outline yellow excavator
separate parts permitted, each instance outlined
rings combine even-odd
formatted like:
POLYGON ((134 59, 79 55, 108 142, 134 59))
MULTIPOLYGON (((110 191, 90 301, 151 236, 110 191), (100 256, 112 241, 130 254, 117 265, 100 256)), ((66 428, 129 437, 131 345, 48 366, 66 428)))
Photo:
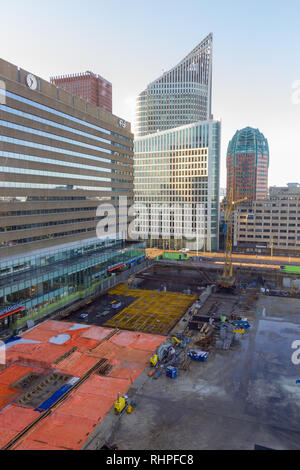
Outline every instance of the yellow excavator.
POLYGON ((175 343, 179 345, 182 343, 182 340, 181 340, 174 336, 173 338, 172 336, 172 341, 175 345, 175 343))
POLYGON ((226 208, 224 221, 226 225, 226 235, 225 258, 223 274, 218 281, 218 285, 224 288, 233 288, 235 281, 235 277, 233 276, 232 253, 232 237, 233 219, 232 221, 233 214, 233 210, 236 205, 242 202, 247 201, 248 198, 246 197, 233 201, 233 192, 232 187, 229 192, 229 196, 226 202, 226 208))

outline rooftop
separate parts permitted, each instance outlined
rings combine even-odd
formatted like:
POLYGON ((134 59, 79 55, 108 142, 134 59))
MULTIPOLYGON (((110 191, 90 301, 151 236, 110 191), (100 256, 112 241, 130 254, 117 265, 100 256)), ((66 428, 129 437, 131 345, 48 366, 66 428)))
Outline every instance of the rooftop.
POLYGON ((50 77, 50 81, 52 84, 52 81, 57 80, 64 80, 68 78, 72 79, 74 78, 78 78, 82 77, 91 76, 97 79, 100 79, 109 84, 112 85, 111 82, 106 79, 100 75, 98 74, 96 74, 90 71, 86 71, 84 72, 71 74, 67 74, 56 76, 50 77))

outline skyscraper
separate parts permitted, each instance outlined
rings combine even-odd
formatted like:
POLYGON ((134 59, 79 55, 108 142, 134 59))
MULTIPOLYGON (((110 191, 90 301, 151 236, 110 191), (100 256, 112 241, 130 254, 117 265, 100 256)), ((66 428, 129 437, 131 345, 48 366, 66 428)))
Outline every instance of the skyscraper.
POLYGON ((139 232, 151 231, 151 236, 148 240, 149 246, 214 250, 218 249, 219 197, 220 137, 221 126, 220 122, 212 120, 211 111, 212 65, 212 33, 197 46, 176 66, 148 85, 147 89, 140 94, 137 100, 135 152, 135 176, 134 187, 135 203, 146 205, 150 213, 154 204, 163 205, 177 205, 184 211, 188 205, 190 211, 186 225, 177 215, 168 217, 170 221, 170 238, 166 239, 164 226, 166 218, 162 214, 149 220, 140 220, 139 232), (180 236, 180 230, 190 224, 195 235, 193 240, 180 236), (201 207, 201 227, 199 227, 199 213, 195 212, 201 207))
POLYGON ((140 93, 137 100, 136 119, 136 136, 142 136, 153 133, 158 131, 162 131, 203 120, 208 120, 211 116, 212 61, 212 34, 210 34, 199 44, 177 65, 149 84, 145 90, 140 93))
POLYGON ((58 87, 62 88, 73 95, 81 97, 90 103, 102 108, 112 113, 112 84, 101 76, 88 71, 83 73, 53 77, 50 78, 50 82, 58 87))
POLYGON ((135 202, 149 207, 149 212, 140 215, 139 231, 146 234, 151 231, 149 239, 149 245, 165 248, 174 249, 188 248, 209 251, 218 249, 219 201, 220 143, 220 121, 208 120, 195 123, 137 138, 135 142, 135 177, 134 182, 135 202), (180 213, 164 213, 162 209, 167 206, 180 207, 180 213), (162 210, 161 214, 150 212, 155 205, 160 206, 162 210), (195 235, 192 240, 185 239, 182 235, 188 232, 195 235), (170 235, 167 239, 164 235, 165 228, 169 230, 170 235), (179 217, 185 211, 186 217, 179 217))
POLYGON ((247 203, 259 199, 263 199, 267 196, 268 190, 269 145, 267 140, 259 130, 249 127, 237 131, 232 139, 229 143, 227 153, 227 197, 229 196, 229 192, 232 188, 233 199, 237 199, 247 197, 247 203))

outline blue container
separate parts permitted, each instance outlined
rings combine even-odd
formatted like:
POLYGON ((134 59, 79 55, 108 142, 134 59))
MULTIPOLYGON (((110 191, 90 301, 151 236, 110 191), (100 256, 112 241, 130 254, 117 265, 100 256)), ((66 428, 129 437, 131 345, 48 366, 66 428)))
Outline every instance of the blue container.
POLYGON ((168 366, 166 369, 166 376, 170 378, 176 378, 177 376, 177 372, 178 372, 177 368, 172 366, 168 366))
POLYGON ((203 351, 199 350, 190 350, 187 355, 193 360, 195 360, 203 362, 207 360, 208 356, 208 352, 203 351))
POLYGON ((248 321, 234 321, 232 322, 234 326, 238 326, 242 327, 246 329, 250 328, 251 325, 250 325, 248 321))

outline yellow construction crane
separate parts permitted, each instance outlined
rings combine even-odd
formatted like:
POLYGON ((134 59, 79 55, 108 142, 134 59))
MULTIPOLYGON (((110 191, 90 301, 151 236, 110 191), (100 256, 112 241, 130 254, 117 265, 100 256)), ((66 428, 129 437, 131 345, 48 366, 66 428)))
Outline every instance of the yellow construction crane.
POLYGON ((229 288, 234 285, 235 279, 233 275, 232 254, 232 231, 233 223, 232 219, 233 209, 236 205, 249 199, 246 197, 233 201, 233 192, 232 187, 229 193, 229 197, 226 201, 226 208, 224 221, 225 221, 227 227, 226 234, 225 259, 223 274, 218 283, 221 287, 229 288))
POLYGON ((273 257, 273 253, 274 243, 273 233, 271 236, 271 241, 270 245, 271 249, 271 257, 273 257))

